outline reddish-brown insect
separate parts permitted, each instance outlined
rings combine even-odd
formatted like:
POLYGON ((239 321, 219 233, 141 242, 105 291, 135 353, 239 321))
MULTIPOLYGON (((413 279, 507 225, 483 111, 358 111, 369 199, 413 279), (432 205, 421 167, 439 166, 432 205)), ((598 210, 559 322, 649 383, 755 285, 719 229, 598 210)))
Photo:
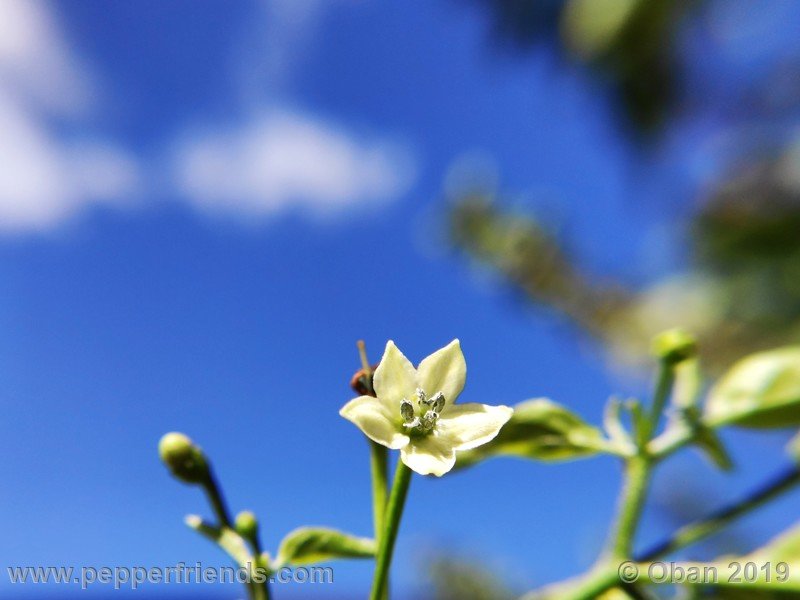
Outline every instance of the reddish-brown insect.
POLYGON ((369 375, 365 372, 364 368, 357 370, 351 379, 350 385, 353 390, 360 395, 376 396, 373 389, 373 374, 378 365, 377 363, 371 367, 369 375))

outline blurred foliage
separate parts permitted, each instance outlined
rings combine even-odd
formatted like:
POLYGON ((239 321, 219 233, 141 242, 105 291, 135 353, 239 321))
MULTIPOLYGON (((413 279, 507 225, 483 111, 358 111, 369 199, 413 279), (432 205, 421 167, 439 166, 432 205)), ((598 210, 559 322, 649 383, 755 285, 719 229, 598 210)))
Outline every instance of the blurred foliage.
POLYGON ((601 430, 585 422, 581 418, 564 407, 545 398, 537 398, 517 404, 514 408, 514 414, 492 441, 477 448, 459 452, 455 469, 466 468, 494 456, 525 458, 540 461, 563 461, 592 456, 606 450, 609 444, 605 439, 601 430))
POLYGON ((624 289, 607 283, 593 281, 578 269, 553 235, 535 219, 524 214, 498 210, 488 194, 475 193, 464 197, 454 206, 450 216, 450 238, 457 247, 468 251, 472 258, 495 269, 530 299, 546 304, 574 321, 593 334, 600 335, 608 329, 610 320, 631 303, 630 293, 624 289))
MULTIPOLYGON (((659 331, 679 325, 697 334, 706 365, 717 371, 741 355, 797 340, 800 335, 800 137, 788 134, 786 124, 796 123, 800 102, 796 87, 797 56, 775 46, 764 60, 772 65, 762 83, 736 79, 725 93, 726 124, 714 123, 738 143, 730 156, 720 149, 717 182, 700 193, 686 227, 686 242, 689 260, 685 272, 661 279, 645 289, 634 289, 611 279, 584 272, 552 229, 535 216, 508 209, 494 191, 474 187, 461 190, 450 211, 449 232, 453 245, 481 265, 494 271, 531 302, 552 309, 608 347, 616 358, 629 364, 647 356, 647 341, 659 331)), ((552 43, 562 56, 571 57, 617 90, 620 109, 639 133, 653 132, 671 116, 685 79, 678 57, 680 32, 694 20, 710 19, 703 9, 711 6, 708 0, 654 2, 643 0, 470 0, 481 4, 491 19, 496 36, 522 47, 536 43, 552 43)), ((702 84, 680 108, 684 113, 704 109, 702 84)), ((746 26, 746 19, 738 15, 739 26, 746 26)), ((683 65, 696 58, 683 55, 683 65)))
POLYGON ((457 558, 445 553, 429 562, 428 575, 432 585, 431 596, 437 600, 511 600, 518 597, 511 589, 484 564, 480 562, 457 558))
POLYGON ((800 314, 800 175, 794 149, 790 148, 781 155, 762 159, 736 166, 734 176, 719 185, 692 222, 694 260, 697 266, 724 283, 739 307, 732 310, 745 326, 774 332, 795 321, 800 314))
POLYGON ((697 334, 704 360, 713 371, 726 366, 737 356, 797 340, 800 335, 800 179, 800 173, 787 158, 793 151, 778 158, 755 163, 717 186, 690 222, 689 270, 663 279, 644 289, 631 289, 616 281, 583 273, 555 235, 533 216, 502 208, 490 193, 464 193, 452 207, 449 220, 449 237, 455 247, 465 252, 473 261, 499 273, 505 281, 531 301, 553 309, 608 346, 617 359, 630 364, 647 357, 647 342, 660 330, 679 325, 697 334))
POLYGON ((564 58, 576 62, 610 85, 628 122, 641 134, 656 131, 676 106, 680 84, 680 64, 674 53, 675 32, 688 8, 700 4, 702 0, 672 0, 668 2, 655 2, 651 0, 469 0, 479 3, 491 17, 495 39, 511 41, 516 48, 524 48, 542 40, 552 42, 564 58))

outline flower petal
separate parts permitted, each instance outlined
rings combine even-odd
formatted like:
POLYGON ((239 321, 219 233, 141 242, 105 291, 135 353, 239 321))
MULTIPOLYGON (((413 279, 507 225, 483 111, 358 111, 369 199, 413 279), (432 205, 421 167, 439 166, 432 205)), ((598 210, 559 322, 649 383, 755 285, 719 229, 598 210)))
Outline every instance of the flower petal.
POLYGON ((430 355, 421 362, 418 368, 418 378, 420 385, 429 396, 441 391, 445 395, 446 406, 453 404, 465 385, 466 375, 466 365, 459 341, 457 338, 446 346, 430 355))
POLYGON ((406 466, 421 475, 432 475, 441 476, 450 471, 455 463, 455 451, 447 440, 435 435, 428 435, 423 437, 413 438, 410 443, 401 449, 401 459, 406 466))
POLYGON ((393 341, 389 341, 386 346, 384 354, 374 374, 373 384, 376 394, 381 401, 392 413, 396 412, 399 418, 400 404, 403 398, 411 399, 416 389, 416 372, 412 364, 395 345, 393 341))
POLYGON ((366 435, 374 441, 391 449, 401 449, 409 443, 409 437, 398 429, 398 423, 388 415, 385 406, 377 399, 370 396, 361 396, 350 401, 341 409, 339 414, 356 425, 366 435))
POLYGON ((437 422, 437 429, 442 437, 456 450, 468 450, 484 444, 492 440, 499 432, 502 427, 513 415, 513 409, 506 406, 492 406, 475 403, 468 403, 450 406, 437 422))

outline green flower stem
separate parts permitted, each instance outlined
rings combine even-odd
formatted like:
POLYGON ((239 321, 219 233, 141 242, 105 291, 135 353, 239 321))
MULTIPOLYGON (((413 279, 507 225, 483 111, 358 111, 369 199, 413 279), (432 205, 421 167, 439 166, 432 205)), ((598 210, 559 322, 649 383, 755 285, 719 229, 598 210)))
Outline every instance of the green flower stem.
POLYGON ((210 467, 209 468, 207 475, 201 483, 206 493, 209 502, 221 526, 228 527, 232 527, 232 521, 226 504, 222 495, 221 490, 210 467))
POLYGON ((411 480, 412 472, 402 461, 398 460, 397 466, 385 516, 383 532, 379 537, 375 571, 369 600, 380 600, 385 589, 395 543, 409 486, 411 480))
MULTIPOLYGON (((388 452, 387 448, 373 441, 368 439, 370 447, 370 458, 372 489, 374 532, 374 538, 378 544, 384 527, 388 492, 388 452)), ((388 585, 386 585, 381 599, 388 600, 388 585)))
MULTIPOLYGON (((263 567, 266 573, 268 566, 266 565, 262 565, 261 555, 263 550, 259 538, 258 531, 250 540, 254 556, 253 557, 253 569, 258 570, 263 567)), ((271 596, 268 577, 266 580, 261 583, 252 582, 254 600, 270 600, 271 596)))
POLYGON ((255 581, 251 581, 246 585, 249 597, 253 600, 270 600, 270 594, 268 581, 264 581, 263 583, 256 583, 255 581))
POLYGON ((658 425, 667 400, 671 392, 674 381, 674 364, 663 359, 659 364, 659 371, 654 393, 651 410, 648 418, 644 419, 637 437, 639 441, 637 454, 627 459, 625 463, 624 483, 619 508, 617 522, 612 532, 608 549, 610 557, 619 558, 630 556, 634 539, 644 506, 654 463, 648 453, 647 445, 658 425))
POLYGON ((795 466, 786 470, 749 494, 740 501, 722 508, 702 519, 682 527, 668 539, 656 545, 636 559, 640 562, 647 562, 695 543, 711 535, 730 524, 734 520, 756 509, 793 488, 800 483, 800 468, 795 466))
POLYGON ((388 493, 388 455, 387 448, 373 441, 368 439, 370 446, 370 459, 372 486, 373 514, 374 526, 374 536, 377 541, 383 529, 388 493))
POLYGON ((644 506, 652 471, 652 462, 645 456, 634 456, 627 461, 624 476, 624 481, 617 521, 610 538, 608 554, 612 559, 621 559, 630 555, 637 528, 644 506))
MULTIPOLYGON (((271 596, 268 577, 261 583, 252 582, 253 589, 252 591, 254 600, 270 600, 271 596)), ((260 555, 256 555, 256 568, 260 568, 260 555)))
MULTIPOLYGON (((202 486, 207 496, 209 502, 220 526, 225 527, 232 528, 232 520, 220 487, 210 467, 209 467, 206 478, 202 481, 202 486)), ((261 583, 251 582, 245 584, 248 591, 248 596, 254 600, 270 600, 270 593, 268 580, 261 583)), ((260 545, 258 539, 250 540, 254 552, 251 570, 252 571, 259 567, 260 553, 260 545)))

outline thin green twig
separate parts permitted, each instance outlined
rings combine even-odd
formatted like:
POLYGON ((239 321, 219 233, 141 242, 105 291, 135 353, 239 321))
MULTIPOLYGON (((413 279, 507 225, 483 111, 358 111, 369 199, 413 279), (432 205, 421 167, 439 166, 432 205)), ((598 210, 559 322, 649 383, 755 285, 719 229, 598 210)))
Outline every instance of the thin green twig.
POLYGON ((210 467, 209 467, 207 475, 202 484, 207 496, 208 500, 217 519, 220 525, 226 527, 231 527, 232 521, 225 501, 220 488, 210 467))
POLYGON ((800 481, 800 468, 792 466, 748 494, 745 498, 715 511, 708 516, 680 528, 669 538, 647 550, 637 558, 637 562, 646 562, 671 553, 697 542, 715 533, 743 515, 747 514, 795 487, 800 481))

